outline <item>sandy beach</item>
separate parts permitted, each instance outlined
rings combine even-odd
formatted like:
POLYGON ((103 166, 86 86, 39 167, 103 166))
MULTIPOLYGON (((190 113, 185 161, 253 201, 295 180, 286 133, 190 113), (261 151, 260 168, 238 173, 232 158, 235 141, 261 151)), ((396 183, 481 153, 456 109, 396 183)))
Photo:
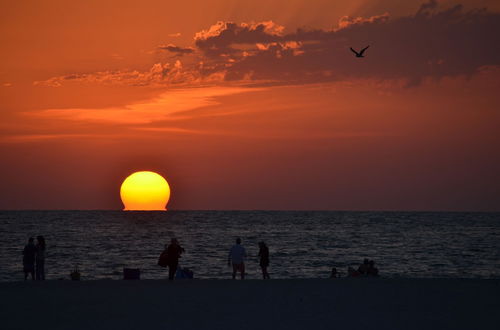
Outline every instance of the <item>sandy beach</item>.
POLYGON ((247 280, 243 281, 219 280, 181 280, 170 283, 166 281, 61 281, 0 283, 1 296, 0 309, 1 329, 225 329, 422 329, 496 329, 500 321, 500 280, 430 279, 346 279, 328 280, 247 280))

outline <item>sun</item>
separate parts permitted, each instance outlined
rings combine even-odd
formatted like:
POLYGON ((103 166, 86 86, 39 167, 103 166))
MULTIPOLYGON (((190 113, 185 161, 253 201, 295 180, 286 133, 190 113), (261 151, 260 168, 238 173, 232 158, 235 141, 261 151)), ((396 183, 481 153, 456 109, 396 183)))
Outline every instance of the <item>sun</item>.
POLYGON ((124 210, 165 210, 170 197, 170 188, 168 183, 162 176, 157 173, 149 171, 140 171, 132 174, 125 179, 122 184, 120 190, 121 199, 124 205, 124 210))

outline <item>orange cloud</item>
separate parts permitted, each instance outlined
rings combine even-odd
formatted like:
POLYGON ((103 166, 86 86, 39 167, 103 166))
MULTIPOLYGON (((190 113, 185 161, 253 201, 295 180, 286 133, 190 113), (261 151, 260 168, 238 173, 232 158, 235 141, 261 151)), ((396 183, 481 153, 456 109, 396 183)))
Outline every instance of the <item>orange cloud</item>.
POLYGON ((106 71, 91 73, 75 74, 53 77, 43 81, 35 81, 34 86, 59 87, 64 84, 75 83, 83 83, 111 85, 145 86, 158 85, 166 85, 173 84, 177 85, 196 84, 205 81, 211 81, 214 79, 218 79, 218 75, 208 75, 202 78, 198 70, 184 69, 181 60, 176 60, 173 64, 169 63, 157 63, 152 66, 149 71, 141 72, 136 70, 126 71, 106 71))
POLYGON ((386 22, 389 18, 389 14, 387 13, 383 13, 385 14, 373 16, 368 18, 358 17, 354 18, 349 16, 345 16, 341 17, 338 23, 338 28, 336 29, 337 31, 348 27, 354 25, 370 24, 377 23, 382 23, 386 22))
POLYGON ((253 43, 253 40, 268 36, 281 36, 284 30, 283 26, 279 25, 272 21, 255 22, 238 24, 231 22, 227 22, 219 21, 207 30, 203 30, 195 34, 194 40, 203 45, 205 44, 202 42, 217 40, 218 44, 222 43, 226 45, 234 43, 253 43))
POLYGON ((254 89, 231 87, 208 87, 204 88, 176 89, 166 92, 154 99, 146 102, 139 103, 135 103, 121 107, 113 107, 93 109, 70 108, 68 109, 46 109, 34 112, 25 113, 25 115, 41 118, 55 119, 71 121, 125 124, 148 124, 160 121, 189 119, 192 116, 184 113, 190 110, 211 106, 219 104, 216 97, 243 93, 258 90, 254 89))
POLYGON ((52 134, 18 134, 3 136, 0 139, 0 143, 12 143, 35 142, 40 142, 49 140, 70 139, 100 139, 105 138, 109 139, 110 135, 108 134, 79 134, 77 133, 73 134, 57 133, 52 134))

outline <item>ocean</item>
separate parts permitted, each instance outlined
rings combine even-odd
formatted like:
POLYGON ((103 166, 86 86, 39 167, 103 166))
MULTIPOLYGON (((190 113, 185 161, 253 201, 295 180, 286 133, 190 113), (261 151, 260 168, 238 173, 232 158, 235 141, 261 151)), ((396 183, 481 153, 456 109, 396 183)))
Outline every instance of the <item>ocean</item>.
POLYGON ((500 213, 395 212, 263 211, 177 211, 155 212, 91 211, 0 211, 0 281, 18 281, 23 279, 22 266, 22 250, 29 236, 43 235, 47 241, 46 279, 69 279, 69 274, 77 265, 84 280, 107 279, 122 279, 123 268, 140 268, 142 279, 166 279, 167 271, 157 265, 158 256, 172 236, 178 238, 185 251, 179 265, 193 270, 196 279, 229 279, 232 271, 227 265, 228 250, 239 236, 248 254, 246 265, 248 279, 261 279, 257 256, 259 241, 265 241, 269 247, 271 262, 269 270, 272 278, 327 278, 333 266, 345 277, 348 265, 357 268, 364 258, 374 259, 382 277, 427 278, 500 278, 500 213))

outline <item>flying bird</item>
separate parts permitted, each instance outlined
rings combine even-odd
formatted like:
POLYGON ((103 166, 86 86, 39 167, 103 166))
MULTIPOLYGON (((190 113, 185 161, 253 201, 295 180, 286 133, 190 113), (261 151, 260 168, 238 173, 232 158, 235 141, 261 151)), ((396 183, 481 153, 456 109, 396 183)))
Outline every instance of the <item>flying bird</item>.
POLYGON ((351 47, 350 46, 350 50, 357 56, 355 57, 361 58, 365 56, 363 56, 364 52, 370 47, 368 44, 368 46, 362 49, 359 53, 351 47))

